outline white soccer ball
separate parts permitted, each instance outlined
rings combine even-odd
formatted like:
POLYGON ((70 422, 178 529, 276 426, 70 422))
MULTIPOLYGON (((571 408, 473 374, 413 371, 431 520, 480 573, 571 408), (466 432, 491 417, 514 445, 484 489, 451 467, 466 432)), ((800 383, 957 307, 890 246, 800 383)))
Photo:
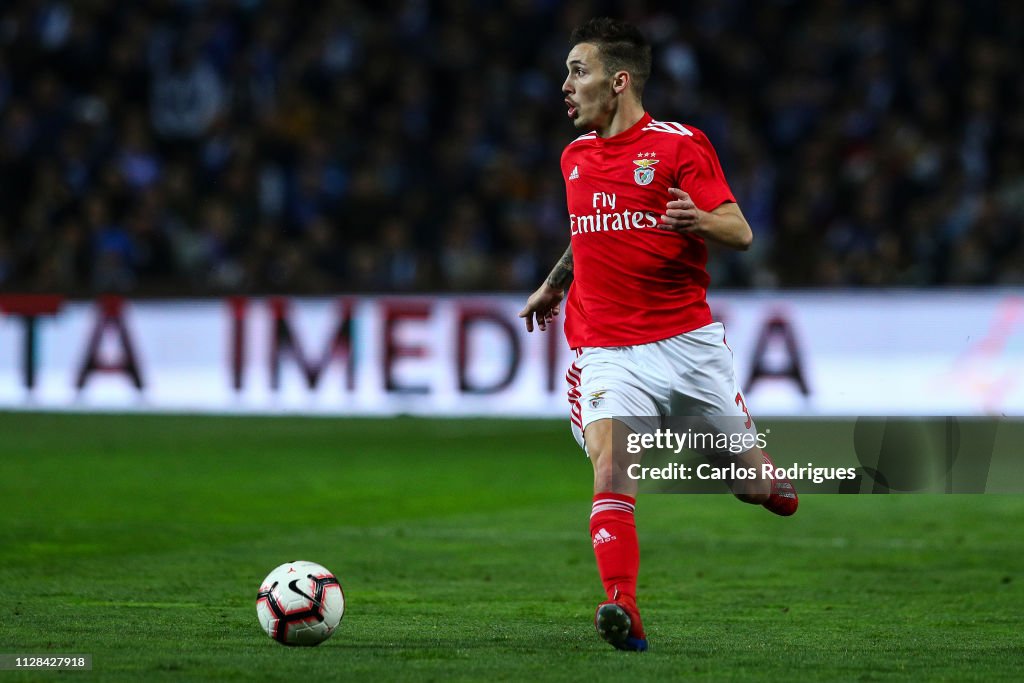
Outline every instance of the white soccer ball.
POLYGON ((258 618, 262 628, 271 638, 285 645, 315 646, 330 637, 338 627, 345 611, 345 598, 340 582, 329 570, 318 564, 306 561, 293 561, 273 569, 264 580, 257 595, 256 605, 258 618))

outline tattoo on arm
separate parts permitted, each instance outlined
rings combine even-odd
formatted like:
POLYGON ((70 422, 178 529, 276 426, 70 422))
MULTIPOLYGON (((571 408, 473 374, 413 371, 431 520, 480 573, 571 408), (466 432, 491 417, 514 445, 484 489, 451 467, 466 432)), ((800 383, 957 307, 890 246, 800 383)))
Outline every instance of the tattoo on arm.
POLYGON ((566 250, 547 278, 546 281, 549 286, 559 289, 564 289, 572 278, 573 272, 573 261, 572 248, 571 244, 566 250))

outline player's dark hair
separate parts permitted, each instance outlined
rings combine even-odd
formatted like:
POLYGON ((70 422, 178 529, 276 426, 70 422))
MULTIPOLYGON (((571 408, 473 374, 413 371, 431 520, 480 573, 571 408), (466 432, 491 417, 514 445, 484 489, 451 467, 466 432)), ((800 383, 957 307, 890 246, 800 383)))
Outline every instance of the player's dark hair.
POLYGON ((650 75, 652 62, 650 45, 640 30, 627 22, 606 17, 590 19, 576 28, 571 35, 571 44, 587 43, 594 44, 598 49, 607 72, 610 75, 618 71, 626 71, 630 73, 634 90, 638 98, 642 93, 644 85, 650 75))

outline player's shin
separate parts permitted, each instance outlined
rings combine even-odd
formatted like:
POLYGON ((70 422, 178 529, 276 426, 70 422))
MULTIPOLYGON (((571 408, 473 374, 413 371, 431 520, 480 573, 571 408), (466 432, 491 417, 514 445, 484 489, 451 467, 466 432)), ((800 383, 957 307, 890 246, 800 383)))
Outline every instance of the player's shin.
POLYGON ((635 499, 628 495, 608 492, 595 494, 590 521, 590 532, 599 573, 609 600, 626 598, 635 601, 637 576, 639 568, 639 549, 634 517, 635 499))

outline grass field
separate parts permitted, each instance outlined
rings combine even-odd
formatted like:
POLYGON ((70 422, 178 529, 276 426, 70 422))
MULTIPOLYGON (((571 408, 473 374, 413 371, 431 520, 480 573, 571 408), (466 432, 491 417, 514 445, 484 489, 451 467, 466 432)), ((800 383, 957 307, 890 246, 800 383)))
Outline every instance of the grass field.
MULTIPOLYGON (((724 496, 642 495, 637 512, 643 555, 640 591, 652 650, 642 655, 616 652, 597 639, 590 621, 601 594, 587 531, 590 502, 589 468, 562 422, 297 419, 0 414, 0 591, 0 653, 92 653, 93 671, 61 675, 76 680, 558 680, 1020 680, 1024 671, 1024 496, 806 496, 796 517, 782 519, 724 496), (282 648, 260 632, 255 615, 255 590, 269 569, 290 559, 312 559, 336 571, 344 585, 349 607, 338 634, 317 649, 282 648)), ((39 680, 41 674, 5 671, 0 680, 39 680)))

